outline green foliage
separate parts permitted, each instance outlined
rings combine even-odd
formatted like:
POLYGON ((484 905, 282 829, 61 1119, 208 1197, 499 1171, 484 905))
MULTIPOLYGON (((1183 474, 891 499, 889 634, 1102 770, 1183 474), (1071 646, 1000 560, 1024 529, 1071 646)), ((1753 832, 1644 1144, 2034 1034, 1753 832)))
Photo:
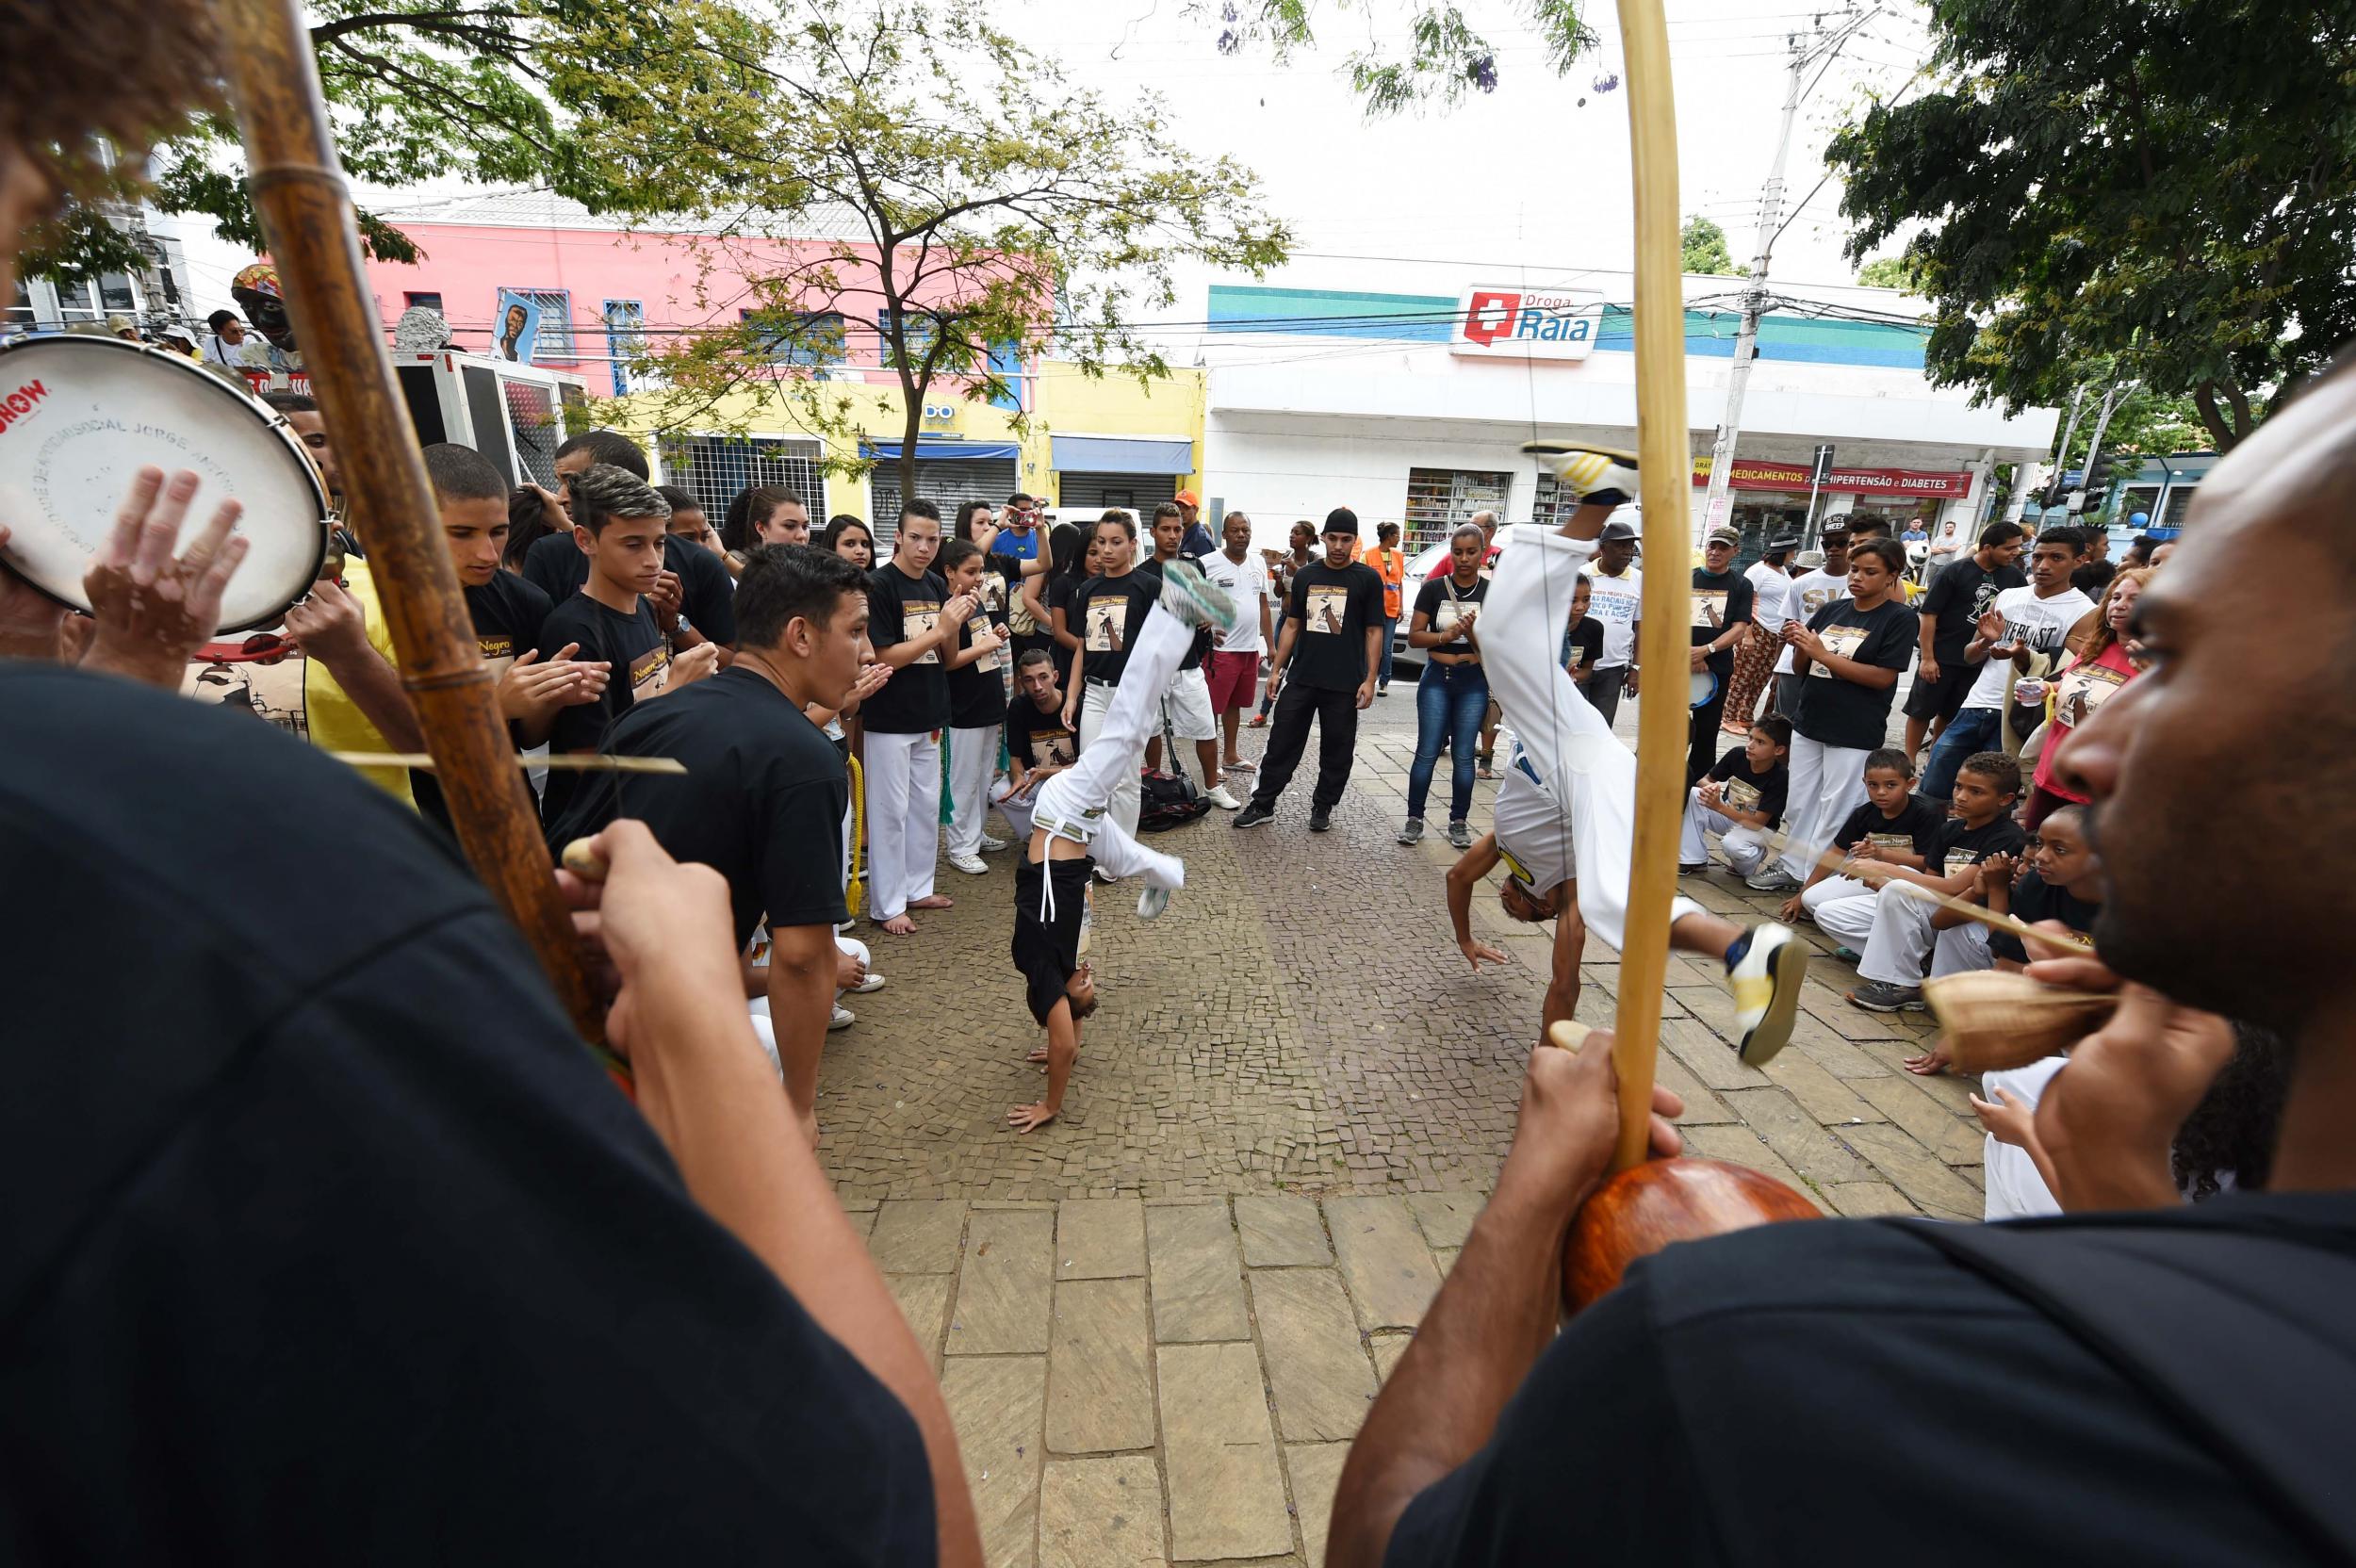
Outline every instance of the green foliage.
MULTIPOLYGON (((1407 43, 1403 51, 1370 44, 1350 55, 1344 66, 1372 118, 1434 103, 1452 107, 1472 91, 1494 91, 1499 78, 1495 49, 1480 27, 1454 4, 1428 5, 1412 0, 1402 28, 1407 43)), ((1282 60, 1315 41, 1313 0, 1226 0, 1219 12, 1224 26, 1218 42, 1223 53, 1235 54, 1259 45, 1282 60)), ((1578 0, 1513 0, 1513 18, 1538 34, 1552 74, 1563 74, 1596 42, 1596 35, 1585 24, 1578 0)), ((1336 0, 1324 18, 1331 21, 1337 12, 1358 11, 1383 18, 1386 32, 1392 24, 1386 0, 1336 0)))
POLYGON ((1858 269, 1857 281, 1862 286, 1895 289, 1909 293, 1921 293, 1921 286, 1915 266, 1906 256, 1885 256, 1867 261, 1858 269))
POLYGON ((1052 352, 1098 376, 1116 369, 1146 384, 1169 373, 1161 355, 1134 328, 1134 309, 1175 304, 1174 265, 1185 260, 1257 274, 1284 260, 1292 237, 1261 209, 1254 175, 1229 158, 1198 159, 1170 139, 1153 100, 1107 102, 991 25, 983 0, 804 0, 763 73, 763 108, 708 130, 719 172, 692 206, 720 236, 703 242, 701 303, 725 323, 648 350, 662 385, 642 398, 640 411, 660 428, 744 426, 744 390, 813 433, 847 436, 859 423, 851 383, 826 379, 824 366, 879 339, 883 363, 896 371, 905 427, 903 494, 913 493, 914 452, 927 389, 945 376, 972 401, 1008 398, 1006 363, 1052 352), (764 237, 823 231, 844 237, 785 246, 764 237))
MULTIPOLYGON (((759 62, 769 47, 766 30, 725 0, 669 0, 658 7, 615 0, 313 0, 306 6, 323 90, 344 169, 358 183, 397 188, 439 178, 546 187, 604 214, 664 211, 724 172, 714 164, 707 133, 733 117, 761 112, 759 62)), ((221 115, 159 146, 150 159, 151 199, 164 212, 209 215, 222 237, 261 250, 265 243, 246 191, 236 125, 221 115)), ((77 274, 123 265, 132 253, 93 210, 79 208, 65 215, 66 243, 26 260, 27 272, 77 274)), ((415 261, 417 252, 397 230, 363 213, 363 237, 374 255, 415 261)))
POLYGON ((2101 355, 2162 399, 2189 398, 2210 444, 2222 451, 2248 435, 2287 387, 2356 333, 2356 11, 2341 0, 1940 0, 1930 11, 1935 41, 1931 90, 1903 104, 1876 104, 1832 139, 1826 161, 1843 175, 1853 258, 1918 225, 1905 253, 1934 310, 1927 362, 1932 377, 2015 406, 2065 401, 2085 359, 2101 355))
POLYGON ((1693 215, 1686 220, 1681 229, 1682 270, 1690 274, 1748 276, 1748 269, 1733 262, 1722 226, 1706 218, 1693 215))

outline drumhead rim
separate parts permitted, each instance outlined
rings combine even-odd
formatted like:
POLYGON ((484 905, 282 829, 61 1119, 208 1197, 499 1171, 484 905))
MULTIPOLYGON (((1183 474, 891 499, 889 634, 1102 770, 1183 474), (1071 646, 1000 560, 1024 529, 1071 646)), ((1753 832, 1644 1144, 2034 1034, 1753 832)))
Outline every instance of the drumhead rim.
MULTIPOLYGON (((245 385, 233 384, 185 356, 156 345, 136 343, 109 335, 66 333, 19 333, 0 335, 0 358, 30 347, 63 344, 124 351, 172 365, 209 384, 209 389, 231 394, 237 406, 261 423, 265 431, 291 449, 318 509, 319 525, 308 568, 312 583, 325 563, 329 547, 331 505, 324 482, 286 416, 265 403, 245 385)), ((207 630, 206 641, 216 641, 226 634, 250 632, 280 623, 286 611, 307 595, 308 588, 273 612, 235 624, 223 624, 207 630)), ((9 568, 19 580, 49 600, 87 616, 93 612, 89 605, 49 590, 11 561, 9 568)))

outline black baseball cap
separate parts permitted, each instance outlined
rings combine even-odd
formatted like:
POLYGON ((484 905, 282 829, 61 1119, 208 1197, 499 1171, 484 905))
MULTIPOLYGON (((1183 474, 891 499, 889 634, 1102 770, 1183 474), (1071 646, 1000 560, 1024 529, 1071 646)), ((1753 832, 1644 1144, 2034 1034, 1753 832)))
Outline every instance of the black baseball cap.
POLYGON ((1357 514, 1350 508, 1339 507, 1330 512, 1321 530, 1322 534, 1345 533, 1354 538, 1361 536, 1361 528, 1357 514))

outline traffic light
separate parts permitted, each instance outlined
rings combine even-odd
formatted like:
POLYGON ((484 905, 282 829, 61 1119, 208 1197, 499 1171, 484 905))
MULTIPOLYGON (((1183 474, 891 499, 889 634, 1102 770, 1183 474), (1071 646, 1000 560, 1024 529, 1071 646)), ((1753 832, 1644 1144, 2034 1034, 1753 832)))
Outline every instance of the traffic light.
POLYGON ((2097 456, 2087 467, 2081 487, 2083 498, 2077 510, 2080 514, 2100 514, 2107 501, 2113 481, 2114 460, 2107 456, 2097 456))

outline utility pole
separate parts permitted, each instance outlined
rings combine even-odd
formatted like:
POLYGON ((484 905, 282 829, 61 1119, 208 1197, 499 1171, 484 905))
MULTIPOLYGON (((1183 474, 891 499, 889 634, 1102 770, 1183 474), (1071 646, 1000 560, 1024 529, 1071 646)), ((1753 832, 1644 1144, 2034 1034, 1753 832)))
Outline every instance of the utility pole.
POLYGON ((1715 433, 1705 505, 1696 520, 1696 537, 1724 523, 1730 509, 1731 476, 1747 384, 1755 359, 1759 320, 1771 303, 1767 284, 1773 246, 1780 231, 1780 209, 1785 188, 1784 172, 1798 108, 1808 89, 1802 85, 1808 66, 1821 60, 1828 65, 1843 45, 1879 11, 1879 6, 1851 18, 1833 32, 1791 37, 1792 53, 1778 138, 1761 199, 1758 234, 1722 417, 1715 433))

